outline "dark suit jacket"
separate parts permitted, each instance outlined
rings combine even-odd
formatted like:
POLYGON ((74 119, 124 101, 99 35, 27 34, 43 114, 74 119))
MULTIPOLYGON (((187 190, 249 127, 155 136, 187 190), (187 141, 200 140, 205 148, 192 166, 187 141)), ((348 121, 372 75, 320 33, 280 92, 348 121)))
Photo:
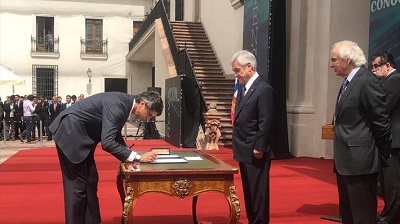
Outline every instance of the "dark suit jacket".
POLYGON ((400 72, 397 70, 390 74, 385 78, 382 81, 383 88, 385 89, 387 102, 387 107, 390 118, 391 123, 392 137, 392 143, 391 148, 400 148, 400 72))
POLYGON ((54 121, 56 118, 61 112, 61 106, 62 108, 61 104, 57 103, 56 110, 54 110, 54 104, 49 105, 49 111, 50 115, 49 117, 50 123, 54 121))
POLYGON ((38 119, 44 119, 44 118, 48 119, 49 117, 49 107, 48 102, 38 102, 37 106, 35 110, 36 113, 38 117, 38 119))
POLYGON ((4 117, 7 121, 8 119, 9 121, 10 117, 11 108, 9 103, 5 103, 4 106, 4 114, 5 112, 4 117))
POLYGON ((21 101, 17 101, 19 102, 14 102, 14 106, 13 107, 15 110, 14 115, 14 119, 17 121, 21 121, 23 116, 23 102, 21 101))
MULTIPOLYGON (((67 109, 67 103, 63 103, 61 109, 62 112, 64 110, 67 109)), ((71 105, 69 106, 72 106, 74 104, 71 100, 71 105)))
POLYGON ((113 155, 121 161, 125 161, 132 152, 127 148, 122 136, 121 131, 127 120, 133 105, 134 97, 125 93, 107 92, 97 94, 89 97, 75 104, 67 110, 62 111, 61 113, 49 127, 54 136, 55 141, 61 150, 71 162, 76 164, 82 162, 100 141, 102 144, 102 148, 113 155))
POLYGON ((273 90, 271 86, 259 76, 253 83, 250 89, 249 89, 244 97, 241 96, 243 85, 240 85, 235 110, 232 140, 234 157, 238 162, 249 163, 253 160, 253 150, 255 149, 266 152, 264 158, 269 158, 270 156, 271 143, 273 115, 273 90))
POLYGON ((377 77, 363 66, 359 70, 348 85, 340 100, 336 105, 335 116, 336 117, 334 135, 334 157, 335 171, 342 175, 362 175, 376 173, 380 171, 382 167, 382 157, 388 158, 390 151, 391 135, 389 117, 386 108, 386 104, 385 93, 377 77))

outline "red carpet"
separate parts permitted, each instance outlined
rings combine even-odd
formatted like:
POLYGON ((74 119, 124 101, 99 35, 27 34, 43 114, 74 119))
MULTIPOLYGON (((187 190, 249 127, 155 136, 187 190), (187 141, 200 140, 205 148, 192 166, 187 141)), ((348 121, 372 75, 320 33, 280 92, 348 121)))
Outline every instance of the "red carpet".
MULTIPOLYGON (((63 196, 61 174, 55 148, 46 148, 21 151, 0 165, 0 223, 9 224, 31 223, 44 224, 64 223, 63 196)), ((295 159, 273 161, 271 169, 271 223, 276 224, 301 223, 315 224, 320 223, 335 223, 319 219, 322 216, 335 216, 338 212, 338 203, 335 177, 332 171, 332 160, 309 158, 293 158, 295 159)), ((160 194, 153 193, 142 196, 135 205, 134 218, 135 223, 185 224, 192 223, 190 198, 183 200, 160 194)), ((119 162, 109 154, 98 148, 95 157, 100 176, 99 191, 100 206, 103 223, 120 223, 120 217, 122 209, 115 183, 116 173, 119 162)), ((201 223, 227 223, 228 217, 228 204, 222 194, 214 193, 206 193, 199 196, 197 217, 201 223)), ((154 147, 169 147, 176 150, 178 149, 161 140, 137 140, 128 142, 128 146, 135 142, 134 149, 139 150, 154 147)), ((237 163, 232 158, 231 149, 223 148, 218 151, 206 151, 209 153, 237 167, 237 163)), ((247 223, 246 215, 244 206, 240 175, 235 175, 235 183, 240 200, 242 213, 240 223, 247 223)), ((383 202, 379 199, 379 212, 383 206, 383 202)))

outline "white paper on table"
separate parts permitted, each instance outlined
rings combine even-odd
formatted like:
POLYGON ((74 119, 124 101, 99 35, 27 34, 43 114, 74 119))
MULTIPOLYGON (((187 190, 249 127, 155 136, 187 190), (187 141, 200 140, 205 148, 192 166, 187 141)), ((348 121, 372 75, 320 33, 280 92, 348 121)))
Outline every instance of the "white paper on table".
POLYGON ((191 161, 199 160, 203 160, 200 156, 196 156, 194 157, 184 157, 186 160, 191 161))
POLYGON ((158 159, 152 162, 153 163, 187 163, 187 160, 180 158, 168 158, 166 159, 158 159))
POLYGON ((177 155, 157 155, 157 159, 166 159, 169 158, 167 159, 172 158, 179 158, 179 156, 177 155))

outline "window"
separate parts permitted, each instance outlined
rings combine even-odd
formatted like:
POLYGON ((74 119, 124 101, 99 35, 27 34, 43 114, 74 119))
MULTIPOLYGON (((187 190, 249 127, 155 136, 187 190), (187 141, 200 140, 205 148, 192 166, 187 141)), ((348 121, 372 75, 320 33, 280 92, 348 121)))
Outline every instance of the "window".
POLYGON ((143 23, 142 21, 133 21, 133 36, 135 36, 143 23))
POLYGON ((56 65, 33 65, 32 68, 32 91, 34 95, 48 97, 46 98, 50 99, 54 96, 58 96, 58 66, 56 65))
POLYGON ((47 51, 48 52, 54 52, 54 18, 52 17, 47 17, 37 16, 36 19, 36 47, 36 51, 43 52, 47 51))
POLYGON ((104 47, 103 40, 103 21, 100 19, 86 19, 85 25, 86 29, 86 53, 103 53, 103 45, 104 47))

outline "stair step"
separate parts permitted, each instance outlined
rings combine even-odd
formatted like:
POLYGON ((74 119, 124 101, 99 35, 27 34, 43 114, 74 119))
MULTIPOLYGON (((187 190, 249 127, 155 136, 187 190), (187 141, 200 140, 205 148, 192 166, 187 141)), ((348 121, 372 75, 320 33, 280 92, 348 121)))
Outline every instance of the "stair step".
POLYGON ((216 86, 212 86, 206 85, 208 86, 202 86, 202 88, 203 92, 212 91, 229 91, 233 93, 234 87, 230 85, 226 85, 222 86, 220 85, 216 86))
POLYGON ((220 121, 222 126, 221 131, 222 135, 219 142, 219 145, 232 145, 232 135, 233 131, 230 117, 234 85, 234 80, 230 79, 225 79, 223 70, 215 54, 203 27, 201 23, 197 22, 190 22, 176 21, 171 23, 172 30, 174 34, 176 42, 180 49, 184 48, 187 50, 195 71, 197 80, 202 87, 202 92, 207 104, 216 103, 219 112, 222 117, 220 121))
POLYGON ((189 37, 177 35, 173 35, 175 36, 175 40, 178 41, 184 42, 185 41, 190 41, 200 43, 200 42, 203 43, 205 42, 209 43, 209 39, 206 37, 192 37, 194 36, 189 37))
POLYGON ((231 100, 233 96, 233 94, 227 92, 223 93, 224 92, 220 93, 222 92, 215 92, 211 94, 209 93, 204 93, 203 91, 203 94, 205 98, 214 97, 229 97, 231 100))
POLYGON ((232 96, 223 96, 219 97, 215 96, 205 96, 206 101, 209 100, 225 100, 223 99, 228 100, 232 100, 232 96))
POLYGON ((234 83, 230 82, 225 79, 222 81, 218 80, 217 82, 213 81, 205 81, 207 82, 201 81, 198 79, 199 83, 203 86, 211 87, 214 86, 218 87, 219 86, 230 86, 232 89, 232 91, 234 87, 234 83))
POLYGON ((200 63, 202 64, 198 63, 196 64, 192 63, 194 64, 194 69, 203 70, 218 70, 222 72, 222 70, 220 66, 218 65, 220 64, 208 64, 200 63))
POLYGON ((220 68, 220 64, 215 60, 210 60, 206 58, 202 59, 197 58, 193 58, 191 57, 192 62, 203 66, 219 66, 220 68))
POLYGON ((173 30, 173 32, 175 36, 186 37, 200 37, 207 38, 207 37, 204 31, 193 31, 177 30, 173 30))
POLYGON ((194 27, 177 26, 176 26, 175 25, 172 29, 173 32, 176 33, 180 32, 181 33, 198 33, 206 35, 205 34, 205 30, 203 28, 197 27, 196 28, 194 27))
POLYGON ((215 60, 215 61, 217 60, 215 56, 213 56, 210 54, 198 55, 190 54, 190 59, 194 62, 208 61, 215 60))
POLYGON ((193 45, 211 45, 209 41, 208 40, 204 40, 194 41, 191 39, 186 39, 188 40, 177 38, 175 38, 176 41, 178 45, 192 44, 193 45))
POLYGON ((214 55, 214 50, 210 47, 198 47, 178 46, 182 49, 186 49, 189 53, 189 55, 192 53, 213 53, 214 55))
POLYGON ((190 26, 188 25, 193 26, 201 26, 203 25, 199 22, 183 21, 172 21, 169 23, 176 25, 186 25, 190 26))
POLYGON ((195 69, 196 75, 212 75, 213 77, 217 75, 221 75, 219 76, 223 77, 223 71, 222 73, 221 69, 205 69, 207 70, 201 69, 195 69))
POLYGON ((187 45, 181 44, 183 45, 178 45, 178 48, 181 49, 188 49, 202 51, 206 50, 210 51, 214 51, 213 50, 210 45, 195 45, 197 46, 191 45, 187 45))

